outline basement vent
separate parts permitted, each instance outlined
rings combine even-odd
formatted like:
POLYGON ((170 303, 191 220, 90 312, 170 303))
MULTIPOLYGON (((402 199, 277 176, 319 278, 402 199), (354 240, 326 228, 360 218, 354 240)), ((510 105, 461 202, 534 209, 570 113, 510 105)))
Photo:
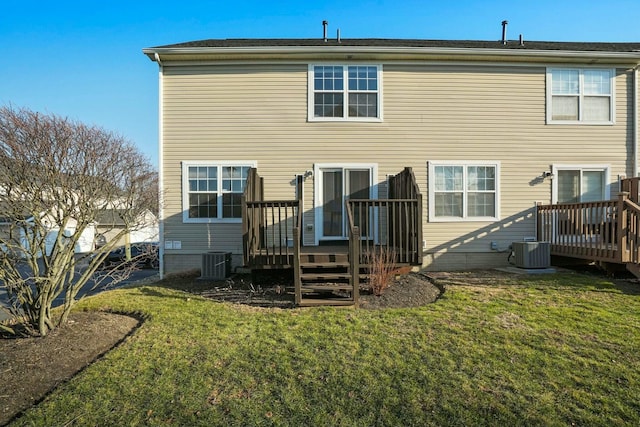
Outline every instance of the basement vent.
POLYGON ((514 257, 516 267, 523 268, 546 268, 550 267, 550 246, 549 242, 513 242, 512 246, 514 257))
POLYGON ((222 280, 230 276, 231 272, 231 252, 208 252, 202 254, 202 258, 201 279, 222 280))

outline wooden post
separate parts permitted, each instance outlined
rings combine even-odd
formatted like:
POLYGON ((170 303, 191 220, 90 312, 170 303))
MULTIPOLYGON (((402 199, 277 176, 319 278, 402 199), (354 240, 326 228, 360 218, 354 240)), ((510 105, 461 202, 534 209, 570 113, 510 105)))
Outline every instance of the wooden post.
POLYGON ((627 246, 627 212, 625 206, 625 202, 628 198, 629 194, 628 192, 620 192, 618 196, 617 216, 616 227, 616 237, 618 254, 617 258, 619 262, 624 263, 629 262, 630 259, 627 246))
POLYGON ((359 294, 359 288, 360 266, 360 231, 358 227, 353 227, 353 232, 351 237, 350 252, 350 267, 352 279, 351 278, 352 288, 352 294, 354 305, 358 306, 359 294))
POLYGON ((536 240, 539 241, 544 241, 542 234, 542 225, 541 214, 539 210, 540 202, 535 203, 535 212, 536 218, 535 222, 536 226, 536 240))
POLYGON ((242 221, 242 231, 243 253, 243 263, 245 266, 249 266, 249 225, 248 227, 249 220, 248 215, 246 195, 246 190, 241 197, 242 221))
POLYGON ((294 250, 293 259, 295 295, 295 302, 296 306, 300 306, 302 299, 301 281, 300 260, 300 230, 295 226, 293 230, 294 250))
POLYGON ((303 246, 304 232, 302 227, 303 205, 303 191, 304 177, 301 175, 297 175, 296 180, 296 196, 298 203, 296 222, 295 226, 299 228, 300 232, 300 236, 299 237, 301 246, 303 246))
POLYGON ((417 256, 416 263, 422 267, 423 255, 423 240, 424 238, 423 233, 422 212, 423 214, 422 208, 423 210, 422 203, 422 196, 419 192, 416 196, 418 201, 416 211, 417 209, 417 225, 418 229, 416 234, 417 242, 417 256))

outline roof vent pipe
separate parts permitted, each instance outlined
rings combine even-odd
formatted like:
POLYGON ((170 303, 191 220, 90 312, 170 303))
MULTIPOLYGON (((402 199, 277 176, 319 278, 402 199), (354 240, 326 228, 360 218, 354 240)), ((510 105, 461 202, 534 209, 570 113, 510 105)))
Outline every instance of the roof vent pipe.
POLYGON ((322 21, 323 29, 323 36, 324 42, 327 42, 327 31, 328 21, 324 20, 322 21))
POLYGON ((524 46, 524 43, 523 36, 521 33, 519 36, 519 44, 520 46, 524 46))
POLYGON ((340 43, 341 43, 341 38, 340 29, 337 29, 337 42, 340 43))
POLYGON ((505 45, 507 44, 507 37, 506 39, 507 33, 507 26, 508 22, 507 20, 503 20, 502 23, 502 44, 505 45))

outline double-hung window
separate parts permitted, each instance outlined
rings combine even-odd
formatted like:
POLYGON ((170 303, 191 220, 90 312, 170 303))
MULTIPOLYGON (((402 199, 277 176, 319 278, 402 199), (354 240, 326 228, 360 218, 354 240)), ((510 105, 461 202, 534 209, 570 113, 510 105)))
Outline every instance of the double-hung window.
POLYGON ((362 121, 380 121, 382 117, 381 110, 381 66, 375 65, 309 65, 309 121, 357 120, 362 121))
POLYGON ((462 162, 456 161, 454 162, 429 162, 429 215, 430 221, 458 221, 462 220, 477 221, 490 221, 499 219, 499 162, 462 162))
POLYGON ((584 69, 562 68, 549 68, 547 72, 547 123, 554 123, 612 124, 614 120, 614 78, 615 74, 613 69, 604 69, 588 68, 584 69))
POLYGON ((183 162, 182 170, 183 182, 183 222, 237 222, 242 218, 241 200, 244 190, 249 169, 255 166, 255 162, 183 162))

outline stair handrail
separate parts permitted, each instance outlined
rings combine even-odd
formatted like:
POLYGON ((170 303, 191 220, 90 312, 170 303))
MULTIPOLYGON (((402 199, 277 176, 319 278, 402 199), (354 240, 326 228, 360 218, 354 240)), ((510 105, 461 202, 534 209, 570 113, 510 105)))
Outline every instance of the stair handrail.
POLYGON ((358 226, 354 225, 353 213, 350 205, 347 200, 346 206, 347 222, 349 237, 349 260, 351 277, 352 293, 352 297, 354 305, 358 306, 359 294, 360 261, 360 246, 361 244, 360 231, 358 226))

